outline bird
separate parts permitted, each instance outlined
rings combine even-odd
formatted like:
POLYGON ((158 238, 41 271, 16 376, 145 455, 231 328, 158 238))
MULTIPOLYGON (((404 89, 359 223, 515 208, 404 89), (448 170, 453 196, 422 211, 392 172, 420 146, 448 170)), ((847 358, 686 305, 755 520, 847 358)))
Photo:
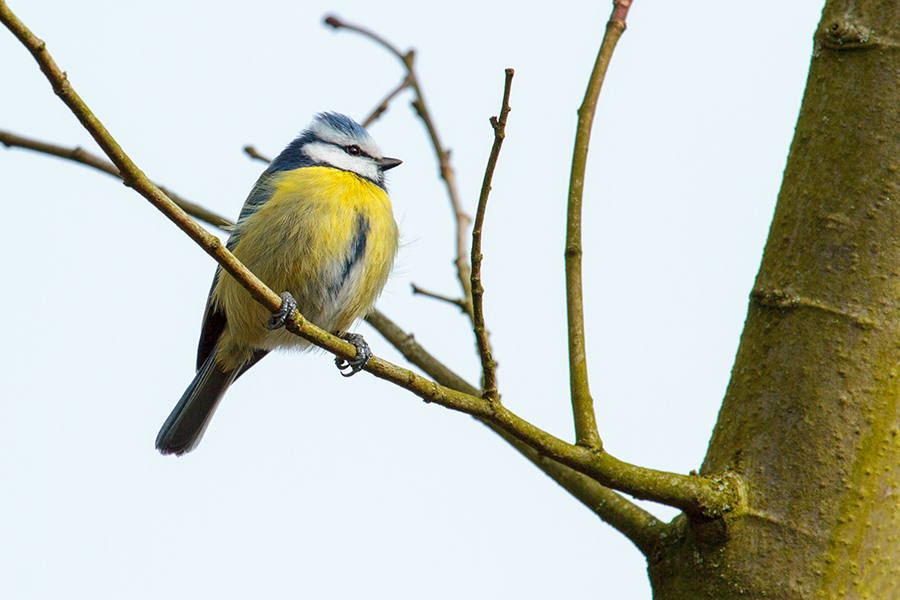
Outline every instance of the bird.
POLYGON ((401 160, 385 157, 366 129, 348 116, 334 112, 316 113, 311 123, 270 164, 252 188, 227 243, 227 248, 271 289, 281 293, 281 309, 269 314, 234 278, 218 266, 208 295, 198 348, 196 375, 163 425, 156 439, 156 449, 164 455, 182 455, 196 448, 223 396, 232 383, 273 349, 281 348, 308 349, 311 344, 281 327, 297 308, 310 322, 349 341, 357 348, 354 360, 334 359, 343 376, 353 375, 364 367, 373 354, 361 335, 347 332, 353 323, 369 311, 388 280, 399 245, 399 235, 385 181, 385 172, 401 164, 401 160))

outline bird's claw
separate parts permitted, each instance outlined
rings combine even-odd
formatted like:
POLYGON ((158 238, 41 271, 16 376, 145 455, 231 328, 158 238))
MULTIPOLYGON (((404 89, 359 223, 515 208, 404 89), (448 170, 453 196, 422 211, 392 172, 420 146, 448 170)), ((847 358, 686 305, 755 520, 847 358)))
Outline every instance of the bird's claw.
POLYGON ((269 330, 275 330, 284 326, 288 318, 290 318, 298 307, 297 302, 289 292, 286 291, 281 293, 282 304, 280 308, 272 313, 268 321, 267 326, 269 330))
POLYGON ((335 357, 335 364, 344 377, 350 377, 363 369, 374 355, 362 335, 353 333, 346 333, 340 337, 354 346, 356 350, 356 356, 352 359, 348 360, 340 357, 335 357), (344 373, 345 368, 350 370, 344 373))

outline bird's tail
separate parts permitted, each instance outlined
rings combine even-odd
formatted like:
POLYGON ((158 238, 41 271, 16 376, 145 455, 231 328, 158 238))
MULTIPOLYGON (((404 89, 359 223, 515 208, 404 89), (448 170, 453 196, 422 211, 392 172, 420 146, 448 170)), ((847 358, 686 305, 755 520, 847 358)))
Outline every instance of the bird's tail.
POLYGON ((171 454, 182 455, 192 450, 198 445, 209 422, 224 393, 236 378, 240 370, 225 371, 215 359, 215 349, 205 361, 162 427, 156 439, 156 448, 163 454, 171 454))

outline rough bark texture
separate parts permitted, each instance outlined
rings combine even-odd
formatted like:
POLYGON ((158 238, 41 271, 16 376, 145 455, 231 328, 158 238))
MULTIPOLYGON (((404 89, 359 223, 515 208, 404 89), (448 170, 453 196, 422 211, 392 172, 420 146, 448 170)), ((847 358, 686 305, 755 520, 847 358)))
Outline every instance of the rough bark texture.
POLYGON ((692 523, 682 517, 672 523, 672 534, 648 561, 655 599, 705 598, 900 598, 900 382, 897 375, 900 362, 900 0, 829 0, 816 33, 810 73, 776 211, 754 290, 732 377, 701 473, 735 472, 746 481, 745 504, 722 522, 692 523))

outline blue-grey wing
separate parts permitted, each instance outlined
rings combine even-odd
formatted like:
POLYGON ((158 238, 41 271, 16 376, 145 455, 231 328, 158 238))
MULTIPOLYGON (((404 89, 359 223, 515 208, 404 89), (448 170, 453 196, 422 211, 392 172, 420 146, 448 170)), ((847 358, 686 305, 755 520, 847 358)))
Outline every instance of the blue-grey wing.
POLYGON ((216 306, 212 300, 212 293, 216 285, 218 279, 222 271, 221 267, 217 267, 208 298, 200 335, 198 347, 197 364, 196 368, 199 371, 202 366, 213 352, 224 330, 227 320, 224 310, 220 307, 216 306))
MULTIPOLYGON (((213 293, 219 278, 224 275, 221 267, 217 267, 208 297, 198 346, 197 365, 198 371, 213 352, 227 324, 227 316, 223 308, 213 303, 213 293)), ((229 250, 233 250, 240 238, 242 226, 250 216, 261 206, 271 198, 273 191, 271 181, 273 173, 267 169, 257 181, 243 206, 237 222, 226 245, 229 250)), ((257 350, 250 361, 238 373, 238 377, 264 356, 269 351, 257 350)))
POLYGON ((227 243, 227 248, 232 251, 241 237, 243 227, 250 216, 255 213, 258 208, 270 200, 274 192, 273 177, 274 173, 267 169, 259 178, 250 193, 241 210, 240 214, 227 243))

